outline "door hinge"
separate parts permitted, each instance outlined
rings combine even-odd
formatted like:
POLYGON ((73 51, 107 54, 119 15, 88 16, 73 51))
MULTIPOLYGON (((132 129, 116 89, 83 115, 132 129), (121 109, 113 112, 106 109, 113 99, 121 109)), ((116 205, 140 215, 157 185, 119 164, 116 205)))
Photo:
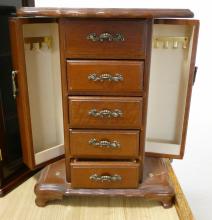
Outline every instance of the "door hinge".
POLYGON ((194 69, 193 81, 193 85, 194 85, 196 78, 198 67, 196 65, 194 69))

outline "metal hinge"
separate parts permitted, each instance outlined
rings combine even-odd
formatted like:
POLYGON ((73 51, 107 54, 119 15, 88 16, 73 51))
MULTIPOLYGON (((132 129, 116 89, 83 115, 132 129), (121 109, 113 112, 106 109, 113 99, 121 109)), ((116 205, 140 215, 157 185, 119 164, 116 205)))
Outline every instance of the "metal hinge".
POLYGON ((196 65, 194 69, 193 81, 193 85, 194 85, 196 78, 198 67, 196 65))

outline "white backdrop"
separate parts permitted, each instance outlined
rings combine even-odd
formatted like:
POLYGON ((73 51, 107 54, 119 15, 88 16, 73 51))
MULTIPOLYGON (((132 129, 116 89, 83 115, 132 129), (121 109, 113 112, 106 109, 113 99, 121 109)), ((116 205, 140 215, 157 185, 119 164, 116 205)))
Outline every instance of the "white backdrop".
POLYGON ((212 142, 210 138, 212 137, 212 70, 212 18, 211 5, 210 1, 202 0, 203 1, 181 0, 172 1, 164 0, 150 0, 146 1, 136 0, 89 0, 85 1, 79 0, 35 0, 36 7, 62 7, 107 8, 179 8, 190 8, 195 14, 195 18, 200 19, 200 29, 197 59, 196 64, 198 67, 196 82, 193 89, 189 123, 185 156, 183 160, 174 161, 173 165, 176 173, 194 214, 197 220, 211 220, 212 218, 212 166, 212 142))

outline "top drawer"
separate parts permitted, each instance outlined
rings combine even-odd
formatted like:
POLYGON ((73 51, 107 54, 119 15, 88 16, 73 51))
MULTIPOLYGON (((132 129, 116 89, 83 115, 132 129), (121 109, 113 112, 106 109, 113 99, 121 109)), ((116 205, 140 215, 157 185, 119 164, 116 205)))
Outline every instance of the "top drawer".
POLYGON ((146 34, 147 24, 145 20, 95 20, 69 19, 63 18, 65 19, 61 19, 60 23, 62 38, 64 45, 66 58, 94 58, 101 59, 99 58, 110 59, 140 59, 145 57, 146 34))

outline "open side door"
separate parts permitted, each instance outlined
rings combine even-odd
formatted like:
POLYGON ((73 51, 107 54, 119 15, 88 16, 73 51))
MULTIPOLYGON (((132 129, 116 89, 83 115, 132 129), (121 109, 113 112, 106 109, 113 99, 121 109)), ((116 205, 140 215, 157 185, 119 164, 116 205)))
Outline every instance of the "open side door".
POLYGON ((58 25, 55 19, 45 18, 14 18, 10 18, 10 30, 13 65, 13 95, 16 100, 19 122, 24 163, 30 168, 33 169, 59 156, 64 154, 63 116, 62 109, 62 99, 61 84, 60 63, 59 40, 58 25))
POLYGON ((153 42, 151 60, 149 94, 147 124, 146 147, 146 155, 151 156, 174 158, 183 158, 185 147, 187 129, 191 96, 194 77, 195 77, 195 62, 199 25, 199 20, 175 19, 156 19, 153 28, 153 42))

